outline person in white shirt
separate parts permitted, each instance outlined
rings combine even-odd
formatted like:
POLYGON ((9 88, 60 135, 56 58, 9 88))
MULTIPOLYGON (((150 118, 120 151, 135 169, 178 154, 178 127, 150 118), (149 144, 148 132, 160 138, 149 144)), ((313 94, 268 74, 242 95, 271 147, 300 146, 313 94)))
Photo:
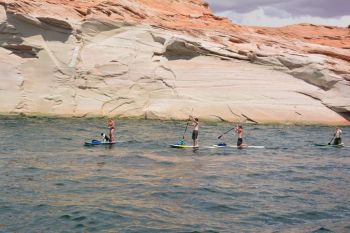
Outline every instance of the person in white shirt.
POLYGON ((342 130, 338 127, 337 126, 334 136, 334 140, 333 144, 336 145, 340 145, 342 142, 342 130))

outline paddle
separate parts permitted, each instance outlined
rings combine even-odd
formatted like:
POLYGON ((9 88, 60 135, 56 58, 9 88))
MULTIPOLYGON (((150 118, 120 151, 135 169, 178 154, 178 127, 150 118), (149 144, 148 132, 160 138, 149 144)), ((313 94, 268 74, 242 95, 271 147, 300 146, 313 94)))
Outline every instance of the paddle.
POLYGON ((189 120, 188 119, 185 130, 183 134, 182 140, 180 140, 176 143, 179 145, 184 145, 185 144, 184 140, 187 129, 189 124, 189 120))
MULTIPOLYGON (((179 140, 177 144, 184 145, 185 144, 184 139, 185 135, 187 131, 188 126, 190 122, 191 118, 192 115, 190 115, 189 114, 189 119, 187 121, 186 127, 184 132, 183 135, 182 140, 179 140)), ((192 114, 193 114, 193 107, 192 109, 192 114)))
POLYGON ((226 134, 231 131, 235 129, 236 127, 233 128, 227 131, 218 137, 218 139, 219 139, 226 134))
POLYGON ((331 145, 331 143, 335 137, 335 133, 333 137, 331 140, 328 144, 329 145, 331 145))
POLYGON ((183 136, 183 140, 184 138, 189 124, 189 120, 188 119, 186 126, 183 136))

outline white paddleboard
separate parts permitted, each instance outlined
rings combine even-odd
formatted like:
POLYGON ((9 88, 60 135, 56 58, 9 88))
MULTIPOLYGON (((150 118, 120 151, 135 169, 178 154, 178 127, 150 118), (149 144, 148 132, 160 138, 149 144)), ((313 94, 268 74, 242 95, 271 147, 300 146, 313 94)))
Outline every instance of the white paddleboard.
POLYGON ((266 147, 264 146, 260 146, 248 145, 241 147, 239 147, 235 145, 214 145, 210 147, 207 147, 212 149, 219 148, 228 148, 249 149, 249 148, 252 149, 263 149, 266 147))

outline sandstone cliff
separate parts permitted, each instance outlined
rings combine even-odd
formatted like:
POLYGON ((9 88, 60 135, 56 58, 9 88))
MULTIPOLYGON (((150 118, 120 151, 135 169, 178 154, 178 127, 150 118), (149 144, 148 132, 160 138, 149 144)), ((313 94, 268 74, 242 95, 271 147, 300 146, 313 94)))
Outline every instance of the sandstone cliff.
POLYGON ((75 116, 91 116, 110 115, 122 117, 141 117, 161 119, 186 119, 191 113, 203 119, 243 122, 254 122, 350 124, 350 29, 310 25, 294 25, 282 28, 242 27, 220 17, 214 16, 206 3, 200 0, 12 0, 0 0, 0 112, 6 114, 17 114, 75 116))

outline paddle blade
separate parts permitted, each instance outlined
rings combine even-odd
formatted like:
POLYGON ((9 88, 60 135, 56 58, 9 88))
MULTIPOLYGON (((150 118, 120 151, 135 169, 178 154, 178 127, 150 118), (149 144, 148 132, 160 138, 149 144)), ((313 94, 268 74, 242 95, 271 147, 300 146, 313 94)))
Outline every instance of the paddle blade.
POLYGON ((222 135, 218 137, 218 139, 222 139, 220 138, 224 135, 222 135))

